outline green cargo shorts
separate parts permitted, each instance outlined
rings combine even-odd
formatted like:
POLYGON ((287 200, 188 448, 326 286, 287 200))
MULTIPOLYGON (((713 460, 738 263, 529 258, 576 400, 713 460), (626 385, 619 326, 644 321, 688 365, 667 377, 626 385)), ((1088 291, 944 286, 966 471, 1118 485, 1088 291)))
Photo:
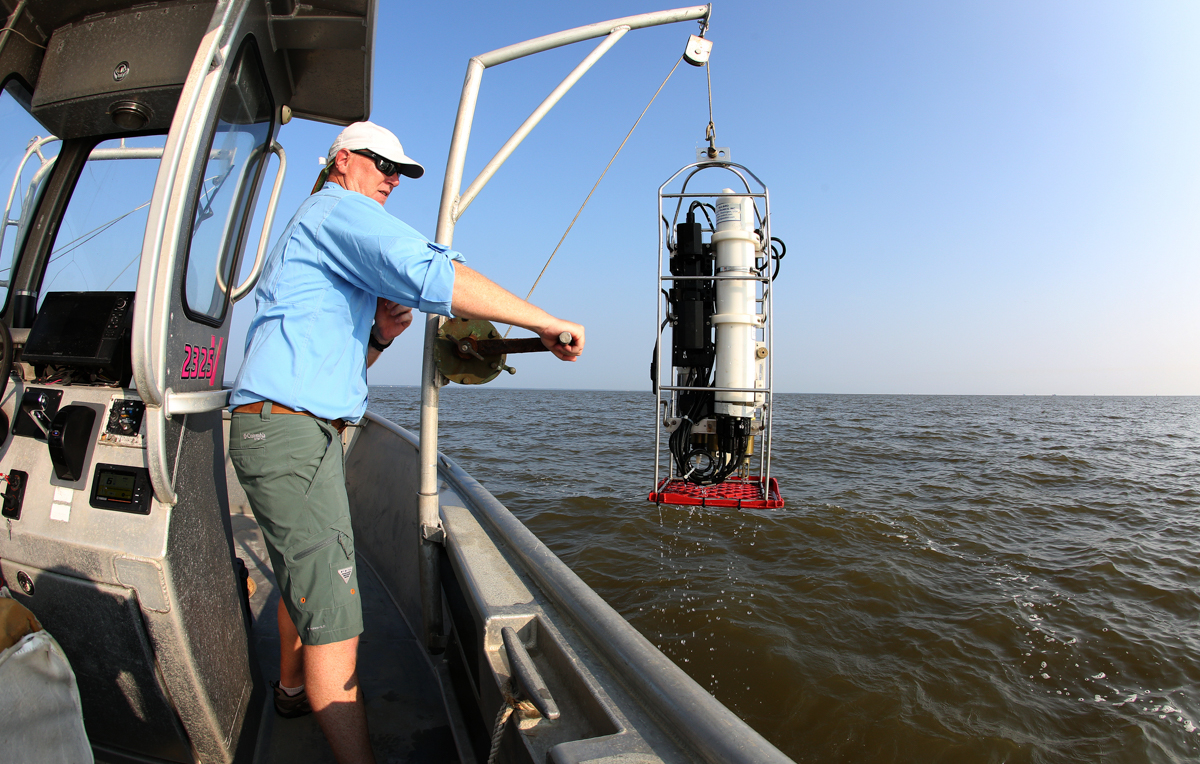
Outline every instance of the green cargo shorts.
POLYGON ((344 474, 344 456, 338 432, 326 422, 304 415, 271 413, 270 404, 265 404, 261 413, 233 413, 230 426, 229 455, 263 535, 282 598, 304 645, 337 643, 362 633, 363 627, 353 539, 344 474))

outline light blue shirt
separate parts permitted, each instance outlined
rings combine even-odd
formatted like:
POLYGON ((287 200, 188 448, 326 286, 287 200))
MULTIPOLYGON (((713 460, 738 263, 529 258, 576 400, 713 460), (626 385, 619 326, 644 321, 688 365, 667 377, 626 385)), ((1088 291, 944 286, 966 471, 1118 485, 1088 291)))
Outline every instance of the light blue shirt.
POLYGON ((388 212, 375 200, 328 182, 322 190, 306 199, 288 225, 267 260, 255 291, 256 312, 248 331, 244 360, 230 398, 230 408, 266 399, 326 419, 357 420, 367 408, 366 354, 378 296, 426 312, 449 316, 454 278, 453 260, 463 261, 462 255, 430 241, 388 212))

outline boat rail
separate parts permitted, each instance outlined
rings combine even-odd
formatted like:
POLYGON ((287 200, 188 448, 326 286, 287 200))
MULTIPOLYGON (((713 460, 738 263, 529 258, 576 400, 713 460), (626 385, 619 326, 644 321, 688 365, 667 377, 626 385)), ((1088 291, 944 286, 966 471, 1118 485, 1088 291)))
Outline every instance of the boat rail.
MULTIPOLYGON (((712 764, 792 764, 786 756, 727 708, 661 652, 597 594, 474 478, 446 455, 438 454, 439 473, 460 497, 470 502, 502 546, 517 556, 522 569, 587 641, 590 649, 611 666, 622 668, 614 673, 665 730, 688 730, 687 745, 712 764)), ((368 410, 365 418, 419 448, 419 440, 409 431, 368 410)))
MULTIPOLYGON (((531 130, 599 58, 630 30, 708 18, 711 13, 711 5, 701 5, 623 17, 558 32, 500 48, 470 59, 461 95, 446 168, 435 239, 438 244, 452 246, 455 225, 468 205, 531 130), (460 190, 474 114, 484 69, 517 59, 596 37, 606 38, 551 92, 492 158, 461 197, 460 190)), ((443 318, 433 314, 427 316, 425 327, 420 418, 420 463, 419 518, 422 539, 419 551, 423 620, 423 638, 430 649, 440 649, 444 638, 441 632, 442 610, 435 539, 442 537, 437 490, 438 404, 442 378, 435 365, 434 352, 443 318)))

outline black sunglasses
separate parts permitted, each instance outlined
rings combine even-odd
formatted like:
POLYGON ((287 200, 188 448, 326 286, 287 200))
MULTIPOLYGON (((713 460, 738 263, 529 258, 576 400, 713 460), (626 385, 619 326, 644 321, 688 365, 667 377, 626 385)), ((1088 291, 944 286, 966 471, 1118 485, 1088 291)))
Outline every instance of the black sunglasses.
POLYGON ((401 173, 401 164, 385 158, 369 150, 364 149, 362 150, 353 150, 351 153, 366 157, 372 160, 379 171, 384 175, 388 177, 401 173))

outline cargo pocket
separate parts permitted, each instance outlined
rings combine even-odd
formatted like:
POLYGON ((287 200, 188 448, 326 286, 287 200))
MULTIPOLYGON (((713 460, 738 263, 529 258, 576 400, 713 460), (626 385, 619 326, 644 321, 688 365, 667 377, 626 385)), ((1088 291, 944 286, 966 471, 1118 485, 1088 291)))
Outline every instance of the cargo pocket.
POLYGON ((354 601, 357 594, 357 574, 352 537, 338 528, 329 528, 324 533, 303 543, 297 551, 287 556, 293 603, 298 610, 311 613, 340 607, 354 601))

